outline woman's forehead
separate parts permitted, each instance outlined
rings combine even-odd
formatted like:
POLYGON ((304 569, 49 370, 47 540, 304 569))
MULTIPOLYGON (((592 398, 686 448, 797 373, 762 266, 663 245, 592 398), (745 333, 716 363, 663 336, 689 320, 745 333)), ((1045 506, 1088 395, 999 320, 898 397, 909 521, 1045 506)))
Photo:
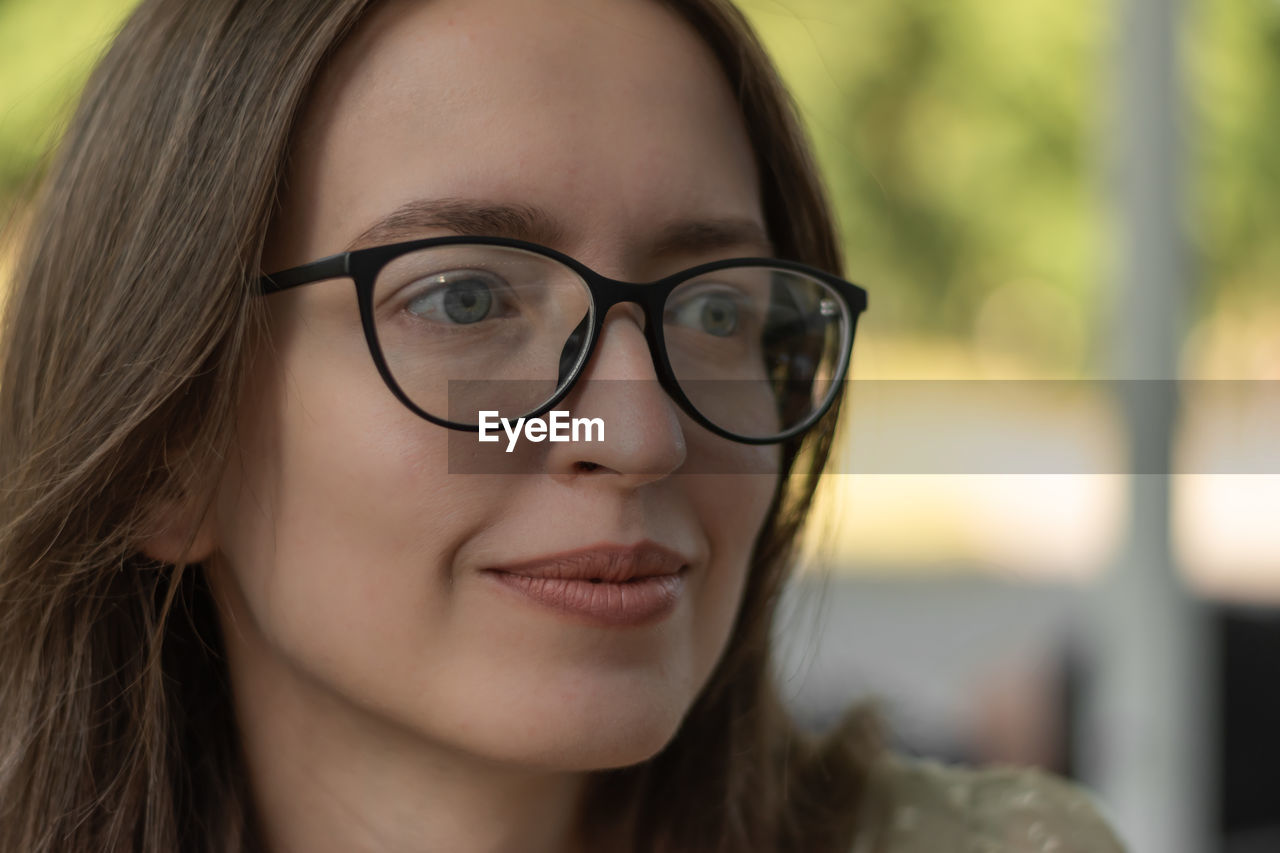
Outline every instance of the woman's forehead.
POLYGON ((317 82, 294 139, 287 193, 274 263, 298 262, 343 249, 374 223, 405 204, 422 199, 479 199, 548 209, 565 224, 568 240, 607 240, 642 229, 661 229, 676 220, 760 218, 755 166, 740 111, 714 55, 692 28, 664 5, 648 0, 442 0, 380 5, 364 20, 317 82))

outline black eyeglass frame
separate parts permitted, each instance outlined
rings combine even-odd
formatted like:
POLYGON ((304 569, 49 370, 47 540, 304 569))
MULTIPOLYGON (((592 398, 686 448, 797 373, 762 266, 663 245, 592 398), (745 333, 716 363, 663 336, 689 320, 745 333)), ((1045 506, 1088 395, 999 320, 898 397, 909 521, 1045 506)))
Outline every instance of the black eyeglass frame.
POLYGON ((826 402, 803 420, 779 435, 763 438, 742 436, 724 429, 707 419, 688 399, 672 369, 665 347, 662 310, 670 293, 681 284, 700 275, 728 268, 769 267, 804 274, 830 287, 839 296, 847 324, 833 385, 841 383, 847 373, 858 316, 867 309, 868 297, 864 288, 809 265, 781 259, 751 257, 719 260, 688 268, 650 283, 636 283, 607 278, 569 256, 539 244, 508 238, 473 236, 452 236, 412 240, 348 251, 259 277, 260 293, 268 295, 315 282, 349 277, 355 284, 364 336, 377 370, 396 398, 414 413, 432 423, 455 430, 479 432, 479 425, 458 423, 430 414, 413 402, 396 381, 384 357, 376 329, 373 300, 377 276, 388 263, 407 253, 439 246, 484 245, 518 249, 544 256, 569 268, 585 282, 590 296, 588 337, 574 365, 550 399, 522 418, 540 417, 570 394, 597 345, 607 314, 616 304, 633 303, 640 305, 646 318, 643 330, 660 385, 691 419, 718 436, 745 444, 762 445, 784 442, 810 429, 831 408, 839 394, 831 394, 826 402))

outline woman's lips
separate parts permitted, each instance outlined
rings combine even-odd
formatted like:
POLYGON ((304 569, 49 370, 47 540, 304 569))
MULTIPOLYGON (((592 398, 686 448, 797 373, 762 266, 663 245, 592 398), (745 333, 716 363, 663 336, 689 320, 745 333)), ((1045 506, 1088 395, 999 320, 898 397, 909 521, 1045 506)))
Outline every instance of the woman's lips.
POLYGON ((680 554, 656 544, 647 542, 629 546, 604 545, 556 554, 485 570, 498 582, 532 601, 568 616, 606 626, 637 626, 651 624, 668 616, 677 605, 684 586, 684 576, 688 563, 680 554))

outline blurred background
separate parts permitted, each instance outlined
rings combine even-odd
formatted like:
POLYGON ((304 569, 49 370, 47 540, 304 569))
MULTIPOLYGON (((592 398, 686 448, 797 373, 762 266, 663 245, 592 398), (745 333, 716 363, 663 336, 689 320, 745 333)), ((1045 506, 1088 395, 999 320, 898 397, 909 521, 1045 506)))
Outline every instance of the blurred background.
MULTIPOLYGON (((869 289, 872 305, 859 330, 839 461, 825 480, 802 571, 782 624, 784 684, 799 714, 818 728, 851 702, 877 697, 900 749, 949 759, 1039 765, 1088 783, 1136 853, 1280 852, 1280 464, 1274 428, 1280 416, 1280 153, 1280 3, 1275 0, 1020 0, 740 0, 795 94, 838 210, 849 277, 869 289)), ((133 3, 126 0, 0 0, 0 292, 37 178, 91 64, 133 3)))

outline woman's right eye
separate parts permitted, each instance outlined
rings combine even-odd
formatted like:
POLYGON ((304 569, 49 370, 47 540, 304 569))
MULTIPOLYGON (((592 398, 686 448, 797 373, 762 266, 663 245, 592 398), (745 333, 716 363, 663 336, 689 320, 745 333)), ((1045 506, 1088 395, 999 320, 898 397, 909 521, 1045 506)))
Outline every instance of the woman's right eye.
POLYGON ((437 323, 452 325, 469 325, 477 323, 497 313, 499 299, 498 290, 501 285, 493 276, 479 271, 469 270, 437 274, 425 280, 426 288, 407 302, 405 310, 415 317, 437 323))

